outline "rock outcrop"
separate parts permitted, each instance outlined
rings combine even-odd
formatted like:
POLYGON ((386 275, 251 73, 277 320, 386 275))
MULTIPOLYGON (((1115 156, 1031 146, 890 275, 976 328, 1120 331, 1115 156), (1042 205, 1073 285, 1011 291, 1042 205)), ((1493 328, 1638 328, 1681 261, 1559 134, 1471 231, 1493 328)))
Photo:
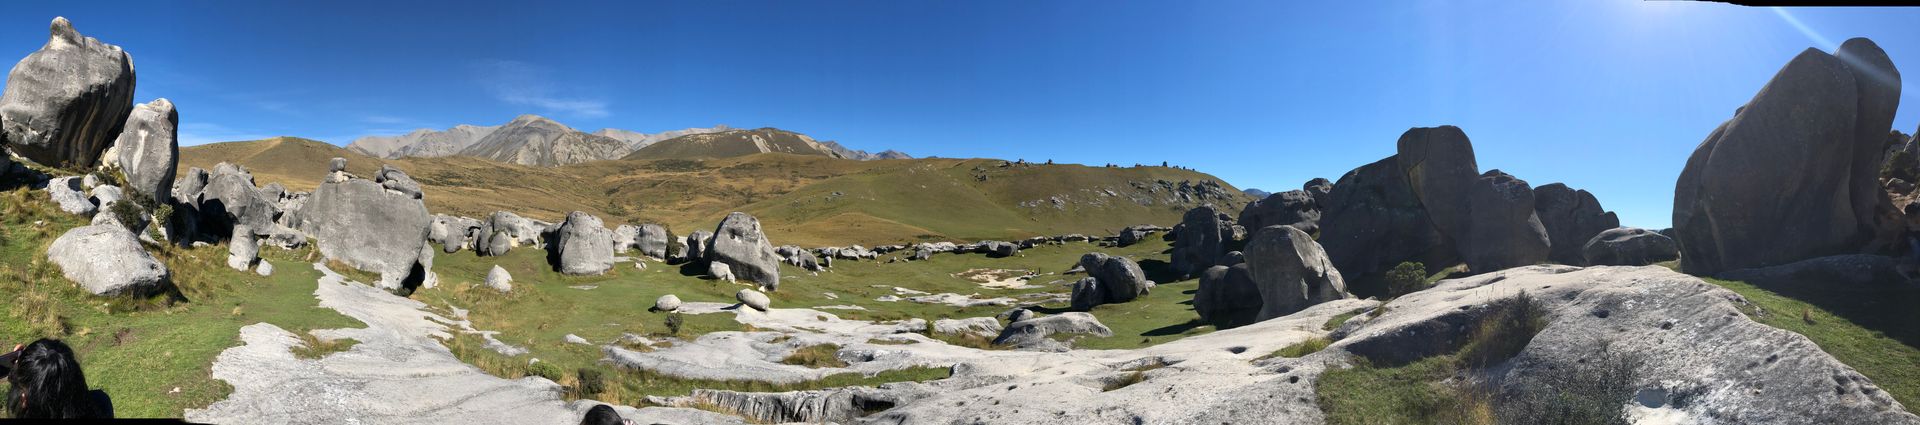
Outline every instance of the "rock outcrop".
POLYGON ((1572 265, 1587 265, 1582 249, 1587 241, 1604 231, 1619 227, 1619 220, 1613 212, 1604 210, 1597 198, 1586 190, 1575 190, 1562 183, 1553 183, 1532 188, 1535 202, 1534 208, 1539 221, 1548 234, 1551 245, 1548 259, 1556 263, 1572 265))
POLYGON ((1678 247, 1674 241, 1659 233, 1643 229, 1622 227, 1601 232, 1583 245, 1583 259, 1586 264, 1597 265, 1640 266, 1678 259, 1678 247))
POLYGON ((705 252, 708 261, 728 264, 737 278, 754 281, 770 292, 777 290, 780 282, 780 259, 763 232, 757 219, 745 213, 735 212, 729 214, 716 228, 705 252))
POLYGON ((1202 273, 1192 303, 1193 308, 1202 320, 1220 329, 1228 329, 1247 325, 1258 321, 1263 304, 1260 288, 1255 284, 1245 263, 1230 265, 1217 265, 1202 273))
POLYGON ((4 92, 0 92, 0 145, 23 157, 44 165, 85 169, 94 167, 122 130, 134 103, 135 75, 131 57, 119 48, 79 34, 65 18, 56 17, 51 23, 49 39, 42 48, 18 62, 9 73, 4 92))
POLYGON ((556 260, 554 267, 557 272, 572 275, 592 275, 603 274, 612 267, 615 244, 612 231, 608 230, 600 219, 584 212, 575 211, 568 214, 557 233, 557 239, 552 246, 556 260))
POLYGON ((431 254, 428 238, 432 219, 421 200, 406 192, 387 189, 382 183, 359 178, 350 178, 344 181, 322 182, 302 211, 301 230, 314 237, 318 251, 328 259, 339 261, 357 269, 381 274, 380 287, 392 290, 417 286, 427 281, 431 272, 423 262, 423 253, 431 254))
POLYGON ((1321 223, 1320 243, 1343 276, 1349 279, 1353 293, 1362 297, 1385 295, 1384 273, 1403 262, 1412 261, 1424 264, 1430 274, 1458 262, 1458 255, 1450 242, 1435 229, 1426 210, 1422 208, 1394 156, 1349 171, 1333 186, 1321 223))
POLYGON ((1070 346, 1049 337, 1056 334, 1078 334, 1108 337, 1113 335, 1111 330, 1091 314, 1080 312, 1068 312, 1055 315, 1018 321, 1006 326, 994 340, 992 344, 1022 349, 1044 351, 1064 351, 1070 346))
POLYGON ((1320 207, 1313 195, 1303 190, 1296 190, 1271 194, 1266 198, 1248 204, 1240 213, 1237 223, 1249 229, 1258 229, 1273 225, 1289 225, 1310 233, 1318 233, 1318 225, 1321 215, 1320 207))
POLYGON ((1294 313, 1313 305, 1348 297, 1344 280, 1320 245, 1309 235, 1299 229, 1289 226, 1271 226, 1255 231, 1244 253, 1248 273, 1259 293, 1262 303, 1261 310, 1254 320, 1261 321, 1294 313))
MULTIPOLYGON (((220 162, 208 176, 206 184, 194 202, 200 217, 199 229, 223 232, 243 224, 255 229, 269 229, 275 225, 274 215, 278 213, 274 203, 261 196, 251 173, 236 165, 220 162)), ((226 234, 214 234, 223 238, 226 234)))
POLYGON ((117 223, 77 227, 56 238, 48 248, 47 258, 61 269, 64 276, 92 294, 105 296, 124 295, 138 297, 160 292, 170 285, 170 274, 165 265, 144 250, 136 236, 117 223))
POLYGON ((1734 117, 1721 124, 1695 149, 1676 183, 1673 222, 1682 256, 1681 268, 1691 274, 1713 274, 1721 271, 1783 264, 1809 258, 1860 252, 1867 248, 1883 225, 1875 215, 1887 201, 1877 177, 1880 159, 1900 93, 1899 74, 1884 52, 1869 40, 1858 38, 1845 41, 1834 55, 1808 48, 1785 65, 1734 117))
POLYGON ((172 187, 176 177, 178 154, 177 130, 178 124, 178 115, 172 103, 163 98, 148 103, 135 106, 125 122, 123 130, 114 142, 118 163, 128 189, 149 196, 159 205, 172 202, 172 187))
POLYGON ((1226 216, 1210 205, 1205 205, 1188 210, 1183 216, 1182 222, 1171 232, 1175 238, 1172 250, 1171 268, 1181 276, 1192 276, 1216 264, 1226 251, 1225 243, 1232 238, 1232 223, 1226 216))
POLYGON ((1468 199, 1472 213, 1469 222, 1470 233, 1453 236, 1457 241, 1464 240, 1464 245, 1456 244, 1470 270, 1481 273, 1540 263, 1547 260, 1550 248, 1549 236, 1535 213, 1536 199, 1528 183, 1498 170, 1491 170, 1478 178, 1468 188, 1468 199))

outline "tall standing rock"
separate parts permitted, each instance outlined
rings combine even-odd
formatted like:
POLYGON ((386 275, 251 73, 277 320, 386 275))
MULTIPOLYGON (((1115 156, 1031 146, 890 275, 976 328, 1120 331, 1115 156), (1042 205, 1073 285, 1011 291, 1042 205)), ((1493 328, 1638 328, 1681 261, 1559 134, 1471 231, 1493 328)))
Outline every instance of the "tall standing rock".
POLYGON ((1476 274, 1535 264, 1546 261, 1550 250, 1549 236, 1535 213, 1536 199, 1528 183, 1498 170, 1490 170, 1475 181, 1469 188, 1469 201, 1471 208, 1470 233, 1462 237, 1466 243, 1460 251, 1469 268, 1476 274))
POLYGON ((1190 210, 1184 214, 1181 224, 1172 231, 1175 236, 1172 252, 1171 266, 1175 272, 1183 276, 1195 275, 1216 264, 1226 251, 1225 243, 1232 238, 1231 224, 1220 212, 1210 205, 1204 205, 1190 210))
POLYGON ((1562 183, 1553 183, 1533 188, 1535 200, 1534 210, 1550 239, 1551 247, 1548 258, 1557 263, 1571 265, 1587 265, 1582 249, 1586 242, 1602 232, 1619 227, 1618 217, 1612 212, 1604 210, 1595 196, 1585 190, 1575 190, 1562 183))
POLYGON ((375 182, 360 178, 351 178, 344 181, 321 183, 303 209, 302 230, 312 235, 321 254, 331 260, 337 260, 357 269, 381 274, 379 286, 388 289, 397 289, 424 284, 429 272, 422 253, 430 254, 428 239, 432 218, 427 211, 422 200, 402 191, 390 190, 375 182))
POLYGON ((644 255, 657 259, 665 260, 668 256, 671 235, 663 225, 649 223, 639 226, 639 232, 634 241, 635 248, 644 255))
POLYGON ((552 247, 556 252, 557 262, 554 266, 560 273, 574 275, 602 274, 612 267, 616 241, 613 232, 605 228, 601 219, 580 211, 569 213, 557 232, 557 238, 552 247))
POLYGON ((1320 245, 1314 241, 1311 235, 1291 226, 1271 226, 1256 231, 1250 240, 1244 254, 1249 275, 1260 293, 1262 304, 1259 314, 1254 318, 1256 322, 1283 316, 1299 311, 1316 304, 1348 297, 1344 280, 1320 245))
POLYGON ((1880 226, 1873 214, 1886 203, 1876 177, 1879 159, 1899 95, 1899 74, 1881 50, 1865 38, 1844 42, 1837 57, 1810 48, 1789 61, 1734 117, 1718 126, 1694 151, 1676 183, 1673 222, 1684 271, 1694 274, 1712 274, 1729 270, 1785 264, 1814 257, 1857 253, 1873 241, 1880 226))
POLYGON ((1470 228, 1474 213, 1468 204, 1468 193, 1480 175, 1471 143, 1462 130, 1453 125, 1427 128, 1413 128, 1404 133, 1397 142, 1397 162, 1411 187, 1415 196, 1430 215, 1434 227, 1442 234, 1457 239, 1474 231, 1470 228))
POLYGON ((1333 187, 1323 214, 1319 241, 1342 274, 1348 278, 1353 292, 1361 296, 1385 295, 1384 273, 1403 262, 1412 261, 1426 265, 1429 274, 1458 263, 1458 252, 1434 227, 1426 210, 1422 208, 1394 156, 1346 172, 1333 187))
POLYGON ((177 172, 178 147, 177 138, 178 116, 173 104, 169 100, 162 98, 148 103, 135 106, 114 144, 118 153, 118 161, 128 189, 151 196, 157 204, 166 204, 172 201, 172 188, 177 172))
POLYGON ((4 92, 0 94, 0 138, 13 152, 43 165, 88 168, 95 166, 120 132, 133 108, 135 77, 131 57, 118 47, 79 34, 65 18, 57 17, 51 22, 49 39, 43 47, 20 61, 10 71, 4 92))
POLYGON ((780 280, 780 258, 764 234, 757 219, 743 212, 733 212, 720 222, 709 242, 705 253, 708 260, 729 265, 737 278, 751 280, 758 283, 769 291, 777 290, 780 280))

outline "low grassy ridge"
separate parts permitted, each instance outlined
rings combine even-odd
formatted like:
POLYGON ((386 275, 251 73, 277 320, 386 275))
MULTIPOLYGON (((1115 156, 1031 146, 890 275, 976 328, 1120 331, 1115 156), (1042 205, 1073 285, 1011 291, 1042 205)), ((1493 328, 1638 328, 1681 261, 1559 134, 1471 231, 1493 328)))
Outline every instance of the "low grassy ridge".
POLYGON ((91 386, 111 394, 118 415, 125 417, 180 417, 187 408, 203 407, 224 398, 232 389, 209 375, 213 359, 221 350, 238 345, 238 328, 263 321, 303 334, 304 330, 363 326, 359 322, 318 306, 313 294, 318 275, 302 258, 306 253, 263 249, 265 260, 274 263, 276 274, 267 278, 225 267, 225 247, 153 249, 171 270, 179 293, 144 299, 111 299, 92 296, 64 278, 59 268, 45 260, 46 246, 65 231, 85 224, 82 218, 60 212, 45 200, 45 193, 17 189, 0 193, 0 299, 8 300, 5 320, 0 320, 0 344, 8 347, 42 337, 59 338, 74 348, 91 386))

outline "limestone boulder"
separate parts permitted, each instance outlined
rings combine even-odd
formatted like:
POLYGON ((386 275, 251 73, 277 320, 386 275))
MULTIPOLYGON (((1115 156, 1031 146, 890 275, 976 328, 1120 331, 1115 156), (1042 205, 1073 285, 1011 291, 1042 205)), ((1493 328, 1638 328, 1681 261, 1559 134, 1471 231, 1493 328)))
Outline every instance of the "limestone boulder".
POLYGON ((1048 351, 1063 351, 1068 347, 1050 338, 1054 334, 1076 334, 1109 337, 1113 335, 1112 330, 1103 324, 1091 314, 1082 312, 1068 312, 1059 314, 1019 321, 1006 326, 994 340, 992 344, 1022 349, 1048 351))
POLYGON ((1171 233, 1175 237, 1172 252, 1171 267, 1177 273, 1183 276, 1190 276, 1201 272, 1217 263, 1219 259, 1227 250, 1225 244, 1230 240, 1232 233, 1230 219, 1210 205, 1204 205, 1187 211, 1183 216, 1182 221, 1171 233))
POLYGON ((103 154, 120 134, 134 105, 135 75, 131 57, 120 48, 80 34, 67 19, 58 17, 51 22, 49 39, 42 47, 17 63, 11 70, 0 98, 0 144, 17 154, 42 165, 88 169, 100 164, 103 154))
POLYGON ((1237 224, 1249 229, 1258 229, 1273 225, 1286 225, 1293 226, 1309 233, 1317 232, 1321 213, 1319 205, 1313 195, 1303 190, 1297 190, 1271 194, 1264 199, 1250 203, 1240 212, 1237 224))
POLYGON ((704 230, 696 230, 688 235, 684 241, 685 247, 685 256, 691 260, 707 260, 708 245, 712 240, 712 233, 704 230))
POLYGON ((172 189, 178 166, 178 145, 177 138, 178 116, 173 104, 166 99, 160 98, 148 103, 135 106, 114 143, 118 164, 128 189, 151 197, 158 204, 172 203, 172 189))
POLYGON ((1748 103, 1706 137, 1690 157, 1676 183, 1673 222, 1682 259, 1681 266, 1688 273, 1706 275, 1728 270, 1785 264, 1799 260, 1868 250, 1881 229, 1892 226, 1875 217, 1888 201, 1877 178, 1880 158, 1900 93, 1899 74, 1884 52, 1868 39, 1848 39, 1834 55, 1809 48, 1788 62, 1748 103))
MULTIPOLYGON (((239 166, 222 162, 208 176, 208 182, 195 202, 201 221, 199 228, 216 231, 230 230, 236 225, 244 224, 255 229, 271 228, 275 223, 274 217, 277 212, 274 203, 261 196, 251 173, 239 166)), ((223 238, 228 235, 215 235, 223 238)))
POLYGON ((1314 200, 1317 205, 1324 207, 1330 200, 1330 194, 1333 187, 1333 183, 1324 178, 1315 178, 1304 183, 1302 190, 1308 193, 1314 200))
POLYGON ((573 275, 592 275, 603 274, 612 267, 616 243, 613 232, 607 229, 599 218, 583 212, 577 211, 568 214, 557 233, 557 240, 553 246, 558 261, 553 265, 559 273, 573 275))
POLYGON ((634 247, 644 255, 657 259, 667 259, 670 242, 673 236, 663 225, 648 223, 639 226, 639 231, 634 240, 634 247))
POLYGON ((708 265, 708 274, 718 280, 732 283, 738 281, 731 267, 727 263, 717 262, 710 262, 708 265))
POLYGON ((1107 255, 1103 253, 1089 253, 1082 256, 1076 265, 1085 271, 1089 277, 1097 280, 1104 296, 1100 303, 1124 303, 1146 294, 1155 286, 1154 282, 1148 280, 1140 267, 1133 261, 1125 257, 1107 255))
POLYGON ((1480 273, 1546 262, 1550 249, 1549 237, 1535 212, 1536 200, 1528 183, 1498 170, 1491 170, 1474 181, 1468 192, 1472 213, 1469 220, 1469 233, 1453 237, 1465 244, 1459 249, 1470 270, 1480 273))
POLYGON ((658 312, 673 312, 678 310, 682 305, 680 298, 672 294, 666 294, 657 298, 651 310, 658 312))
POLYGON ((750 288, 744 288, 736 292, 736 300, 746 307, 765 312, 770 310, 770 300, 768 296, 763 293, 750 288))
POLYGON ((512 291, 512 277, 510 273, 502 267, 495 265, 489 271, 484 282, 487 287, 502 293, 507 293, 512 291))
POLYGON ((1583 250, 1586 242, 1602 232, 1619 227, 1619 220, 1613 212, 1604 210, 1597 198, 1588 191, 1573 189, 1562 183, 1553 183, 1533 188, 1536 215, 1549 236, 1550 248, 1548 259, 1556 263, 1572 265, 1587 265, 1583 250))
POLYGON ((1260 294, 1262 308, 1254 320, 1261 321, 1290 314, 1317 304, 1349 297, 1344 280, 1323 249, 1309 234, 1290 226, 1269 226, 1255 232, 1244 251, 1248 274, 1260 294))
POLYGON ((91 216, 98 211, 98 207, 84 189, 80 177, 61 177, 49 180, 46 189, 48 196, 62 211, 72 214, 84 216, 91 216))
POLYGON ((1252 279, 1247 265, 1242 263, 1230 266, 1218 265, 1210 268, 1201 275, 1192 303, 1194 310, 1202 320, 1220 329, 1228 329, 1254 323, 1259 317, 1263 304, 1261 292, 1252 279))
POLYGON ((639 227, 627 224, 623 224, 616 227, 613 231, 613 240, 616 254, 623 254, 634 249, 636 245, 636 241, 640 232, 639 227))
POLYGON ((759 221, 747 213, 735 212, 728 215, 716 228, 705 252, 707 259, 712 262, 727 264, 737 278, 755 282, 769 291, 777 290, 780 282, 779 257, 762 231, 759 221))
POLYGON ((418 286, 426 282, 430 272, 422 257, 431 252, 428 240, 432 219, 421 200, 408 194, 390 190, 371 180, 352 177, 344 182, 322 182, 302 212, 301 228, 316 240, 316 247, 325 258, 341 262, 353 268, 382 275, 379 287, 391 290, 418 286))
POLYGON ((61 269, 64 276, 94 295, 111 296, 123 295, 137 297, 158 293, 170 285, 170 275, 166 266, 145 250, 135 235, 123 227, 109 224, 78 227, 68 231, 52 242, 46 254, 50 261, 61 269))
POLYGON ((1427 128, 1413 128, 1404 133, 1397 142, 1396 162, 1419 203, 1428 213, 1436 230, 1440 233, 1458 239, 1470 234, 1472 221, 1477 212, 1470 208, 1468 197, 1480 174, 1471 142, 1460 128, 1453 125, 1427 128))
POLYGON ((1004 328, 996 317, 973 317, 964 319, 939 319, 932 322, 932 333, 950 335, 972 335, 987 338, 996 338, 1004 328))
POLYGON ((1583 258, 1586 264, 1597 265, 1641 266, 1678 259, 1678 245, 1671 239, 1659 233, 1645 229, 1621 227, 1604 231, 1592 238, 1583 245, 1583 258))
POLYGON ((242 224, 232 229, 228 247, 229 253, 226 264, 231 268, 240 271, 248 271, 258 259, 259 249, 253 230, 249 226, 242 224))
POLYGON ((1353 293, 1361 297, 1385 295, 1384 273, 1401 263, 1410 261, 1424 263, 1430 274, 1460 262, 1452 243, 1438 232, 1416 196, 1397 162, 1397 157, 1389 157, 1349 171, 1333 186, 1322 218, 1319 242, 1344 277, 1349 277, 1353 293))

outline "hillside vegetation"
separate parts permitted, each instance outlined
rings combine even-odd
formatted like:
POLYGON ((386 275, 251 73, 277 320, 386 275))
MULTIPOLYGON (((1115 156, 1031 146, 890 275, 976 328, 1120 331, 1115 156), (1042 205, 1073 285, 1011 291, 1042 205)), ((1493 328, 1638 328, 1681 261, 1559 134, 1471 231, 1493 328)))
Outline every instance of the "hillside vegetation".
POLYGON ((478 218, 502 209, 541 220, 556 221, 572 210, 586 211, 616 223, 658 222, 670 226, 678 235, 709 228, 730 211, 745 211, 760 218, 775 243, 807 245, 879 244, 948 239, 965 240, 1008 239, 1071 233, 1110 235, 1133 224, 1173 225, 1187 209, 1209 202, 1235 212, 1252 198, 1205 173, 1166 167, 1115 168, 1014 163, 991 159, 922 159, 859 161, 818 156, 765 153, 730 158, 598 161, 559 167, 529 167, 465 157, 379 159, 357 154, 323 142, 287 137, 254 141, 221 143, 181 148, 181 167, 211 168, 223 160, 246 166, 261 185, 279 181, 294 192, 314 189, 330 157, 348 158, 348 171, 367 177, 387 163, 403 169, 425 186, 430 211, 478 218), (1202 195, 1201 182, 1217 183, 1219 188, 1202 195))

